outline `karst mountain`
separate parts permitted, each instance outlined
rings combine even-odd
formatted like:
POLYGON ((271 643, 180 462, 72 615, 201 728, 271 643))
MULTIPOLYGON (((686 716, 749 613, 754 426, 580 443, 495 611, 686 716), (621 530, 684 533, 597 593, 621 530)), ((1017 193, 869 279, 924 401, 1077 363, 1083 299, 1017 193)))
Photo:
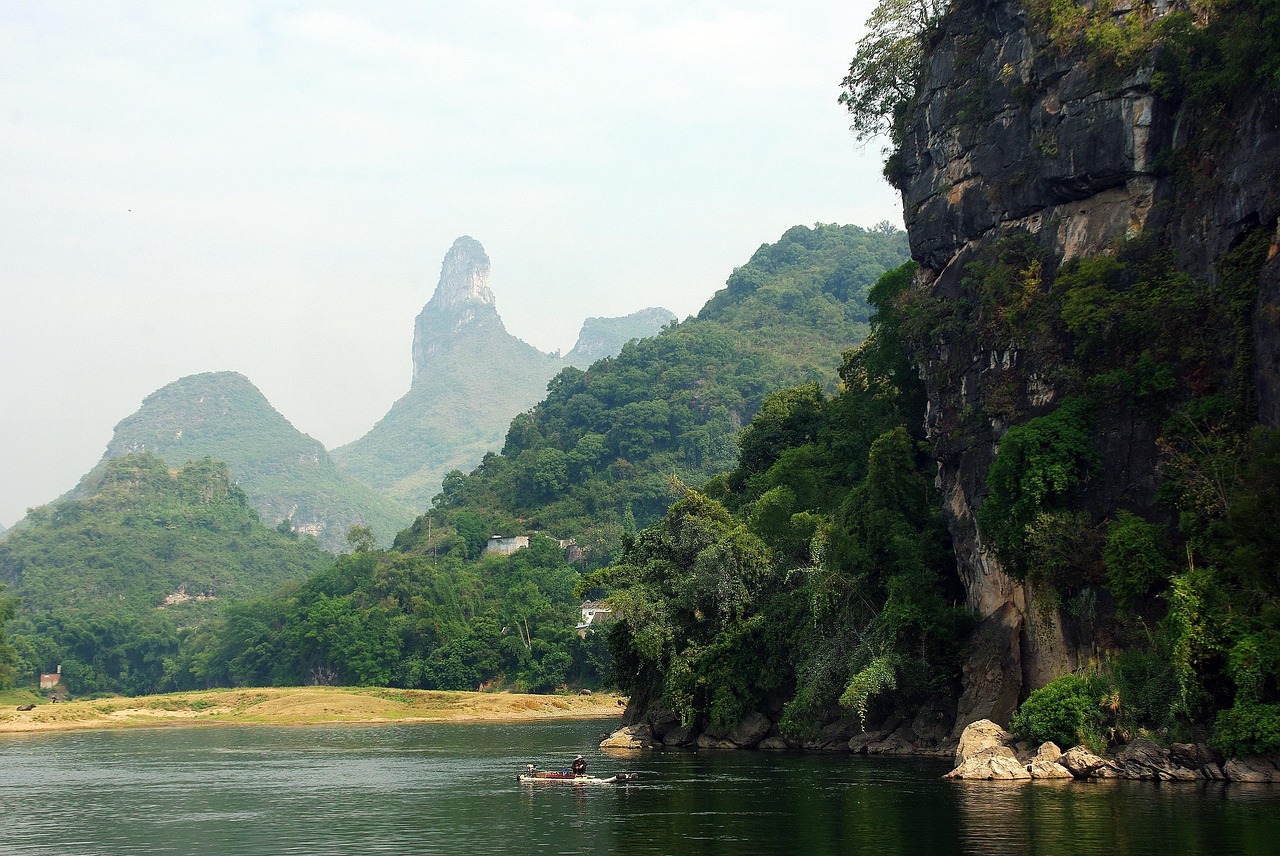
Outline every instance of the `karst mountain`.
POLYGON ((425 509, 439 491, 444 474, 455 469, 470 471, 488 451, 500 451, 510 419, 541 401, 551 378, 568 365, 584 366, 597 359, 617 353, 628 340, 652 335, 675 318, 668 310, 649 308, 622 318, 589 318, 583 326, 578 343, 567 357, 544 353, 508 332, 499 315, 490 283, 490 260, 480 242, 466 235, 457 239, 444 258, 437 287, 416 320, 412 346, 412 387, 365 436, 332 452, 335 462, 347 473, 415 509, 425 509))

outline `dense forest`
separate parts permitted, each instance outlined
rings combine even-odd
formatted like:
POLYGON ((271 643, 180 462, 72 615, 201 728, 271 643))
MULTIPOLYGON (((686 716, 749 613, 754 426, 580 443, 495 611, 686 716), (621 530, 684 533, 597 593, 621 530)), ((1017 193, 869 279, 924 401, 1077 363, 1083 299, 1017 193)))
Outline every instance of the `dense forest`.
POLYGON ((620 561, 583 581, 606 589, 619 618, 610 635, 618 678, 640 706, 662 705, 678 714, 687 727, 703 722, 728 730, 750 711, 764 709, 781 718, 784 730, 798 737, 819 727, 842 705, 866 718, 869 706, 917 708, 958 688, 961 646, 972 619, 954 604, 960 595, 922 441, 924 391, 905 354, 895 301, 909 283, 915 265, 907 264, 882 277, 869 298, 880 307, 868 342, 845 353, 839 392, 829 396, 815 383, 772 394, 739 439, 739 466, 698 490, 686 489, 661 522, 626 540, 620 561))

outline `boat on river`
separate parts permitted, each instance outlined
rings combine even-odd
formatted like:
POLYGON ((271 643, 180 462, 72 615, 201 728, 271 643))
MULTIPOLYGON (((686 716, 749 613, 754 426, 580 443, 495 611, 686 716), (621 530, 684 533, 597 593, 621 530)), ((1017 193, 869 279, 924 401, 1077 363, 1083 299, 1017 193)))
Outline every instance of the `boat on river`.
POLYGON ((638 773, 622 772, 606 778, 586 774, 578 775, 567 770, 559 771, 539 771, 535 765, 529 764, 523 773, 517 775, 517 780, 523 784, 572 784, 579 785, 612 784, 633 781, 638 778, 638 773))

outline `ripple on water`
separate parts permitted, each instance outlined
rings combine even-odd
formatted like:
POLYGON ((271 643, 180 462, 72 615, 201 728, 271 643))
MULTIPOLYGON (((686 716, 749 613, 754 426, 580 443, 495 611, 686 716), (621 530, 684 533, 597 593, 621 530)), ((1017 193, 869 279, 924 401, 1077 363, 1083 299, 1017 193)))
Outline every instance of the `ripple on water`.
POLYGON ((55 735, 36 740, 0 740, 0 854, 369 853, 491 854, 496 853, 759 854, 836 852, 854 854, 984 853, 1269 854, 1280 839, 1280 800, 1272 787, 1160 786, 1145 782, 1019 786, 942 782, 945 761, 859 758, 837 754, 790 755, 722 752, 659 752, 620 758, 592 749, 600 723, 564 723, 415 725, 383 728, 206 728, 55 735), (554 768, 583 750, 594 772, 640 771, 641 780, 628 786, 518 786, 513 777, 526 762, 554 768))

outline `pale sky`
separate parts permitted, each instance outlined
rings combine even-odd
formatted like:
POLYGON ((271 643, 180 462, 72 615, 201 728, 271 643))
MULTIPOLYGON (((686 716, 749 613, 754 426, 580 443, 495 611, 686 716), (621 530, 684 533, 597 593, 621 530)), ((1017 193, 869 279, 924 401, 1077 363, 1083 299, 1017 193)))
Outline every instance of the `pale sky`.
POLYGON ((544 350, 571 349, 582 320, 661 305, 683 318, 695 312, 756 249, 795 224, 901 222, 900 200, 880 176, 880 145, 857 146, 836 96, 873 2, 778 0, 377 2, 152 2, 0 0, 0 522, 7 525, 70 488, 99 459, 115 425, 162 385, 197 371, 243 372, 295 426, 333 448, 365 433, 409 387, 413 319, 433 292, 445 250, 462 233, 480 240, 490 256, 497 307, 510 331, 544 350))

